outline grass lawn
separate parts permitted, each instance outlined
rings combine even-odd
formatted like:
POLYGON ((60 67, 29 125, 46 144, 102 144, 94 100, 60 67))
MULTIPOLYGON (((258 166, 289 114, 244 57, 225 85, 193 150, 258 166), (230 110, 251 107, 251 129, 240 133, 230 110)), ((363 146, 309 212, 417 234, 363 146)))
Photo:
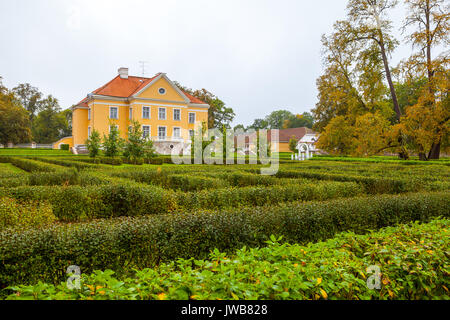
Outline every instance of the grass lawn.
POLYGON ((21 148, 0 148, 0 156, 11 156, 15 155, 22 156, 49 156, 58 155, 56 156, 65 155, 69 155, 73 154, 71 152, 67 150, 51 149, 43 149, 21 148))

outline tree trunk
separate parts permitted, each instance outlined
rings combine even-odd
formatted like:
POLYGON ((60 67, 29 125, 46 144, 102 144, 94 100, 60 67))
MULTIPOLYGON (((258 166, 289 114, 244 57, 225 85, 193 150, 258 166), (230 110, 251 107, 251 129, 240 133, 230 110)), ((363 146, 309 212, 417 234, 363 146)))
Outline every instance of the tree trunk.
POLYGON ((383 35, 381 29, 378 30, 379 36, 379 44, 382 57, 387 80, 389 85, 391 96, 394 106, 394 110, 396 113, 397 119, 399 123, 400 121, 401 115, 401 111, 399 105, 398 100, 395 89, 392 79, 391 72, 390 70, 386 52, 385 47, 383 35))
POLYGON ((441 141, 437 142, 439 143, 433 143, 433 144, 429 153, 428 159, 432 160, 430 159, 436 160, 440 158, 441 141))
POLYGON ((419 160, 423 161, 427 161, 428 160, 425 153, 421 152, 419 154, 419 160))

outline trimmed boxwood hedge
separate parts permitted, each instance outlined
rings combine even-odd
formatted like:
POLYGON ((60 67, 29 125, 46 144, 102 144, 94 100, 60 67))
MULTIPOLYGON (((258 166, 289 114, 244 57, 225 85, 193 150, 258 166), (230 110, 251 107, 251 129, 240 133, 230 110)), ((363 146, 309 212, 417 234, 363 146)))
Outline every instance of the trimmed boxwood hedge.
POLYGON ((230 252, 245 245, 250 246, 263 246, 270 235, 283 235, 285 240, 292 243, 304 243, 332 238, 335 234, 344 231, 353 231, 357 233, 365 233, 369 230, 412 221, 428 221, 434 216, 450 217, 450 194, 446 192, 397 195, 387 195, 335 200, 324 202, 294 203, 276 207, 233 209, 216 212, 197 212, 172 215, 156 215, 137 218, 125 218, 110 220, 103 220, 86 223, 53 226, 45 229, 20 232, 0 231, 0 287, 18 284, 32 284, 39 280, 52 283, 58 283, 66 279, 65 269, 70 265, 78 265, 83 273, 90 273, 94 270, 108 268, 120 274, 129 272, 134 268, 142 268, 154 266, 163 261, 171 261, 178 258, 205 258, 214 247, 223 251, 230 252))

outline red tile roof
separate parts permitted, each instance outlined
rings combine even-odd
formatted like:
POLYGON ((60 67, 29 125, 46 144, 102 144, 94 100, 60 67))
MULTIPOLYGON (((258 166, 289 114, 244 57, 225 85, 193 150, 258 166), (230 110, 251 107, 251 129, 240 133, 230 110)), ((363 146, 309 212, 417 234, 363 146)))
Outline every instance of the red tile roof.
MULTIPOLYGON (((93 94, 100 95, 123 98, 127 98, 133 95, 138 92, 142 89, 154 79, 160 75, 160 72, 151 78, 132 76, 130 76, 126 79, 121 78, 119 75, 114 78, 110 81, 101 87, 97 89, 92 92, 93 94)), ((181 90, 188 98, 191 103, 198 104, 206 104, 203 101, 181 90)), ((87 103, 88 98, 86 98, 81 101, 77 104, 83 106, 87 106, 86 101, 87 103)))

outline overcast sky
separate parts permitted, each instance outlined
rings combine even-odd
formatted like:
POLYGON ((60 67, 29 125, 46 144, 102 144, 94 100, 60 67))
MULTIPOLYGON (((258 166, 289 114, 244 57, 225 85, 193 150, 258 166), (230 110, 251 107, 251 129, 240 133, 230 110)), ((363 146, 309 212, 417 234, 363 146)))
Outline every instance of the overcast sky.
MULTIPOLYGON (((37 87, 45 94, 51 94, 58 98, 63 109, 69 107, 116 76, 118 67, 129 67, 131 75, 143 75, 138 61, 147 61, 146 76, 151 76, 158 72, 166 72, 169 78, 178 81, 185 86, 196 89, 205 88, 214 93, 234 109, 236 116, 234 124, 242 123, 249 126, 255 118, 262 118, 275 109, 286 109, 296 113, 307 111, 314 107, 317 100, 316 79, 322 72, 320 38, 323 33, 330 33, 334 22, 345 17, 346 0, 269 0, 188 0, 105 1, 17 0, 0 0, 0 26, 1 30, 0 73, 6 86, 11 88, 19 83, 27 82, 37 87)), ((392 15, 397 31, 405 15, 401 6, 392 15)), ((410 46, 403 46, 393 57, 394 61, 410 53, 410 46)))

